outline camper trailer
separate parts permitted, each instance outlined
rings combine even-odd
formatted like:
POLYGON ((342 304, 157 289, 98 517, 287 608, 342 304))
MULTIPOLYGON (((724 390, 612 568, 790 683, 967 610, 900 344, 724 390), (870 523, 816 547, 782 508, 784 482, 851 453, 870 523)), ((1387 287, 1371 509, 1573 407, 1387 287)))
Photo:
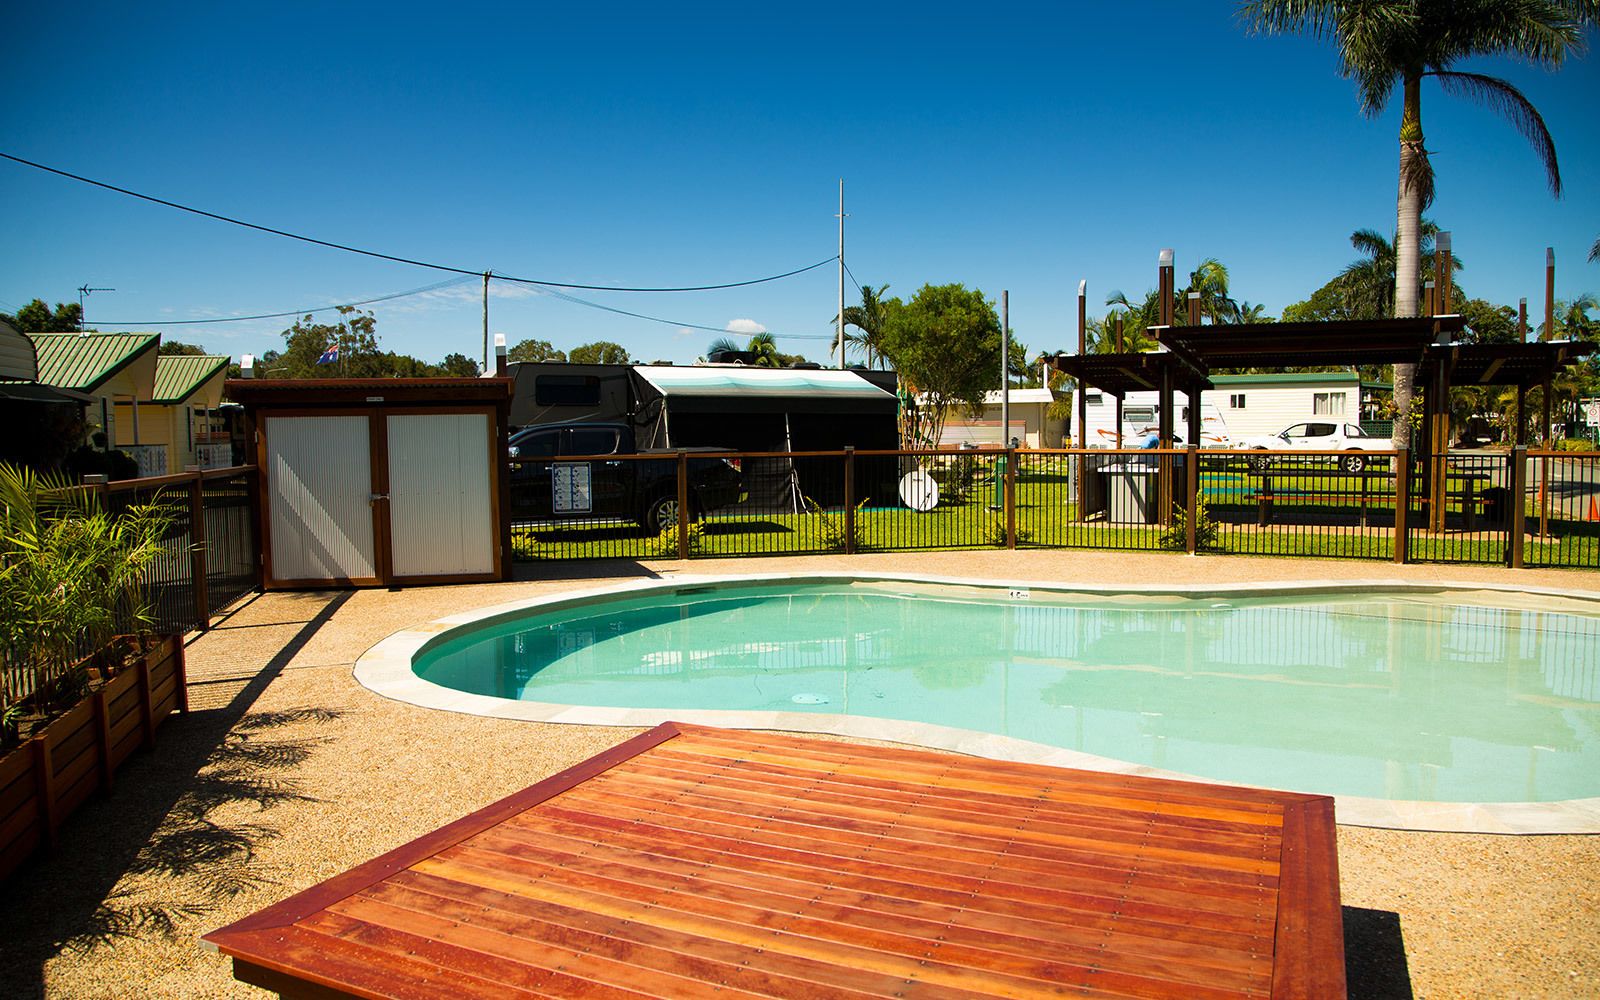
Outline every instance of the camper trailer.
MULTIPOLYGON (((1129 392, 1122 402, 1121 448, 1141 448, 1159 427, 1160 393, 1155 391, 1129 392)), ((1084 402, 1087 432, 1085 443, 1088 448, 1118 448, 1117 397, 1090 387, 1086 390, 1084 402)), ((1198 445, 1202 448, 1229 448, 1231 440, 1225 420, 1212 402, 1201 401, 1201 433, 1198 445)), ((1189 401, 1184 393, 1174 393, 1176 411, 1173 421, 1174 443, 1185 447, 1189 416, 1189 401)), ((1074 405, 1071 420, 1071 445, 1078 441, 1078 408, 1074 405)))

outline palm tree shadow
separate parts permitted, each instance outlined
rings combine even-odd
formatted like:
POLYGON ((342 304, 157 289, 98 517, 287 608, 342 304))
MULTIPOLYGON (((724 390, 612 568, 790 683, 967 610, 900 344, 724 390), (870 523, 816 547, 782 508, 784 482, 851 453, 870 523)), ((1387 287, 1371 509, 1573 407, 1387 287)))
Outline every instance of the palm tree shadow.
MULTIPOLYGON (((321 739, 275 737, 281 727, 331 722, 340 714, 320 708, 251 713, 259 696, 351 596, 345 592, 322 596, 322 607, 224 704, 171 717, 160 730, 156 747, 130 757, 111 793, 94 798, 62 828, 59 848, 26 864, 8 881, 8 905, 0 909, 0 978, 9 997, 44 997, 44 964, 63 950, 93 951, 133 936, 171 935, 233 896, 277 881, 259 859, 259 848, 280 834, 266 815, 273 806, 290 801, 309 801, 294 773, 315 751, 321 739), (253 814, 238 805, 255 805, 253 814)), ((226 681, 191 681, 192 702, 203 702, 206 685, 226 681)))

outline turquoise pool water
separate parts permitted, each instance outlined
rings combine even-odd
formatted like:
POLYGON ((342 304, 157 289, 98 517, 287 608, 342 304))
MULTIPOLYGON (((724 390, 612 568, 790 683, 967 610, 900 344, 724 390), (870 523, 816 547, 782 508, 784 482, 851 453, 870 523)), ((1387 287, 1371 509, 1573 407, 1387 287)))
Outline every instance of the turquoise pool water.
POLYGON ((1117 598, 882 581, 853 583, 765 583, 648 591, 525 616, 454 636, 420 654, 415 673, 442 686, 496 697, 589 706, 836 713, 922 722, 1013 737, 1211 779, 1338 795, 1453 802, 1533 802, 1600 796, 1600 618, 1573 601, 1565 611, 1541 610, 1531 598, 1493 595, 1523 607, 1491 606, 1484 598, 1393 595, 1231 599, 1117 598))

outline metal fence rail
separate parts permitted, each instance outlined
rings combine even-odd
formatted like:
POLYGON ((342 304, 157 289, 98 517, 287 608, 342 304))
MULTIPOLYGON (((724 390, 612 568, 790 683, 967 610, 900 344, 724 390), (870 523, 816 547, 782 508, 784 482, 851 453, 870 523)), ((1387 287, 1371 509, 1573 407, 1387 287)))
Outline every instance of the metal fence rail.
MULTIPOLYGON (((1594 566, 1600 552, 1600 458, 1572 453, 1528 453, 1520 481, 1512 453, 1472 452, 1413 459, 1403 451, 1335 452, 1168 449, 956 449, 903 451, 681 454, 677 456, 579 456, 562 462, 617 467, 628 461, 678 462, 675 481, 661 488, 687 496, 687 514, 663 533, 640 526, 643 514, 590 513, 513 521, 515 555, 521 559, 666 558, 1025 547, 1180 551, 1510 565, 1594 566), (700 501, 689 462, 723 458, 740 466, 747 495, 737 502, 713 506, 700 501), (1520 508, 1512 499, 1520 489, 1527 499, 1520 508)), ((551 488, 512 474, 513 491, 551 488)), ((512 508, 530 509, 535 498, 523 495, 512 508)))

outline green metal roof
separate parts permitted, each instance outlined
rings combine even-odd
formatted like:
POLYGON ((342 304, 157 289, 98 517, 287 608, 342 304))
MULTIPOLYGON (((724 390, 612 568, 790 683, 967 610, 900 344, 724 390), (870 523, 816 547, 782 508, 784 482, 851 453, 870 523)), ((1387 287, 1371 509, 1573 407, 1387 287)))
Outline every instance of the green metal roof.
POLYGON ((1258 374, 1232 375, 1212 375, 1212 381, 1218 386, 1252 384, 1274 385, 1327 382, 1356 384, 1360 379, 1354 372, 1338 372, 1258 374))
POLYGON ((91 393, 148 350, 155 351, 160 335, 151 333, 78 334, 74 333, 27 334, 35 345, 38 356, 39 382, 91 393))
POLYGON ((154 387, 150 402, 161 404, 177 404, 185 402, 211 378, 230 364, 231 358, 227 356, 185 355, 159 355, 156 363, 154 387))

